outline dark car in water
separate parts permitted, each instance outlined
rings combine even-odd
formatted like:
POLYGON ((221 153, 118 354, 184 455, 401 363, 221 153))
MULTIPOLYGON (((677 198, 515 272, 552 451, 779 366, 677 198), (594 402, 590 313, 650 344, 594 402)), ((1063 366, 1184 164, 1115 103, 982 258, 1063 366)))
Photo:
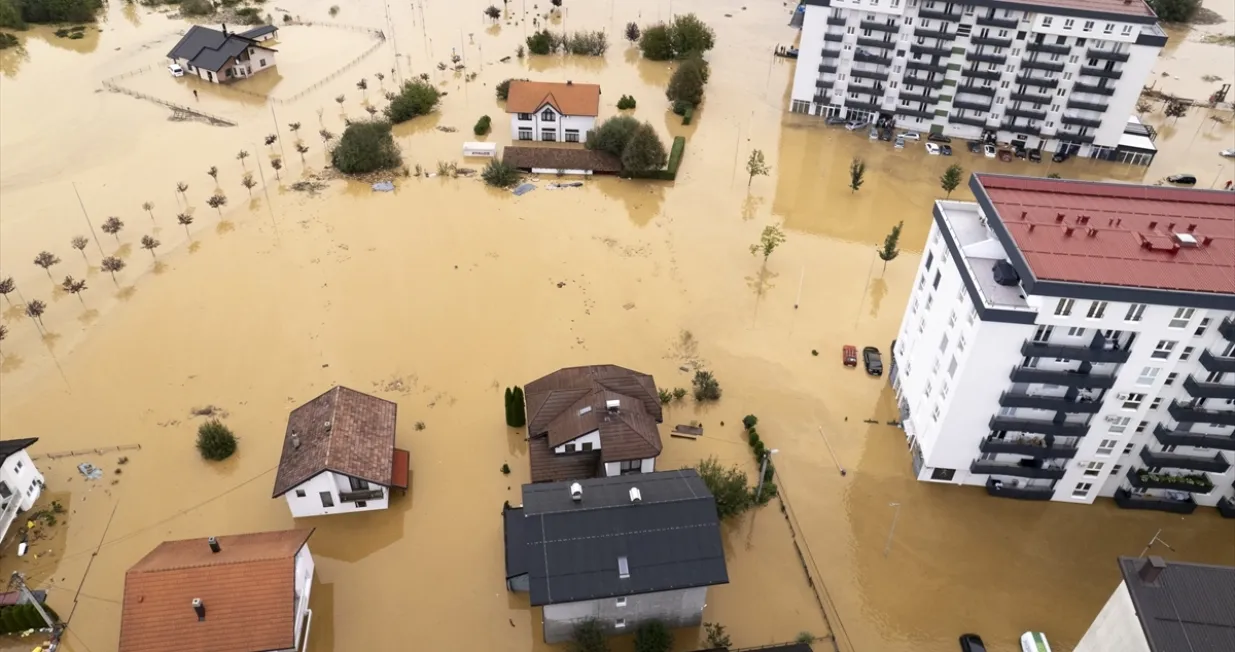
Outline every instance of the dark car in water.
POLYGON ((970 633, 959 636, 960 649, 964 652, 986 652, 986 649, 980 636, 970 633))
POLYGON ((1041 151, 1037 149, 1028 151, 1028 160, 1035 163, 1040 163, 1042 159, 1041 151))
POLYGON ((940 145, 940 154, 943 156, 952 156, 952 148, 948 145, 940 145))
POLYGON ((843 125, 847 122, 845 118, 838 116, 833 116, 825 118, 825 124, 832 126, 839 125, 843 125))
POLYGON ((1191 186, 1195 185, 1197 183, 1197 179, 1194 175, 1188 174, 1177 174, 1175 175, 1171 175, 1166 178, 1168 182, 1176 185, 1191 186))
POLYGON ((872 346, 863 347, 862 354, 864 366, 868 374, 881 377, 883 369, 881 355, 878 349, 872 346))
POLYGON ((944 143, 951 143, 952 139, 950 137, 940 134, 932 133, 928 135, 927 140, 931 142, 944 143))
POLYGON ((967 148, 970 153, 977 154, 982 154, 982 148, 980 143, 976 141, 967 141, 967 148))
POLYGON ((1052 157, 1052 161, 1056 163, 1060 163, 1068 160, 1071 156, 1071 154, 1066 152, 1061 151, 1055 153, 1052 157))

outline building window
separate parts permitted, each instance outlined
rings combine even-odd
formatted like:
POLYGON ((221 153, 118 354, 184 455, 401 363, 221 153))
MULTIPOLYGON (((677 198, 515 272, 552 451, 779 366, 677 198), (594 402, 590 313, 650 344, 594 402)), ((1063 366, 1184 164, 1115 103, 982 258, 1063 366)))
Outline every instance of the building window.
POLYGON ((937 289, 941 281, 941 271, 937 271, 932 283, 933 289, 937 289))
POLYGON ((1088 477, 1099 477, 1104 466, 1104 462, 1088 462, 1084 471, 1083 474, 1088 477))
POLYGON ((369 489, 369 486, 367 482, 353 477, 349 477, 349 483, 352 491, 365 491, 369 489))
POLYGON ((1070 19, 1065 19, 1063 27, 1064 30, 1071 30, 1074 25, 1075 20, 1068 18, 1070 19))
POLYGON ((1206 331, 1208 326, 1211 322, 1210 318, 1202 318, 1197 328, 1194 333, 1194 337, 1200 337, 1204 335, 1206 331))
POLYGON ((1114 433, 1122 433, 1126 431, 1126 427, 1131 422, 1131 417, 1116 417, 1111 420, 1111 427, 1109 428, 1109 432, 1114 433))
POLYGON ((551 129, 542 129, 541 140, 544 141, 551 142, 556 140, 556 130, 549 128, 551 129))
POLYGON ((1138 410, 1146 395, 1142 393, 1129 393, 1122 404, 1122 409, 1133 410, 1138 410))
POLYGON ((952 356, 948 369, 948 374, 951 378, 954 374, 958 366, 958 364, 955 356, 952 356))
POLYGON ((565 142, 572 142, 576 143, 579 142, 579 130, 566 129, 565 132, 565 142))
POLYGON ((1060 299, 1057 304, 1054 315, 1059 316, 1070 316, 1072 310, 1075 302, 1073 299, 1060 299))
POLYGON ((1151 355, 1152 358, 1159 359, 1168 359, 1176 346, 1179 342, 1173 341, 1163 340, 1158 342, 1153 353, 1151 355))
POLYGON ((4 499, 6 500, 12 496, 12 492, 6 483, 0 482, 0 498, 4 499))
POLYGON ((521 120, 529 121, 533 120, 533 115, 529 113, 518 113, 518 119, 521 120))
POLYGON ((948 481, 953 480, 955 473, 955 469, 945 468, 936 468, 931 470, 931 480, 948 481))
POLYGON ((1170 321, 1168 325, 1171 328, 1185 328, 1195 312, 1193 308, 1178 308, 1175 313, 1174 317, 1170 321))
POLYGON ((944 333, 941 338, 940 347, 940 351, 941 353, 946 351, 949 341, 947 333, 944 333))
POLYGON ((1096 301, 1091 304, 1087 314, 1087 318, 1092 319, 1099 319, 1103 317, 1107 305, 1107 301, 1096 301))
POLYGON ((15 472, 20 473, 23 467, 23 462, 19 460, 15 465, 15 469, 14 467, 15 472))
POLYGON ((1133 27, 1129 24, 1124 24, 1120 33, 1124 36, 1130 36, 1132 32, 1133 27))
POLYGON ((1128 455, 1132 454, 1135 444, 1130 442, 1125 447, 1121 455, 1128 455))
POLYGON ((1081 482, 1076 485, 1071 494, 1073 498, 1086 498, 1092 487, 1092 483, 1081 482))
POLYGON ((367 506, 367 502, 365 501, 356 501, 354 506, 358 509, 366 508, 367 506))
POLYGON ((1151 386, 1155 381, 1162 369, 1159 367, 1145 367, 1142 370, 1136 382, 1137 385, 1144 386, 1151 386))
POLYGON ((626 626, 626 622, 624 618, 619 618, 615 620, 614 627, 617 629, 624 629, 626 626))
POLYGON ((1125 321, 1134 322, 1140 322, 1147 304, 1131 304, 1125 317, 1125 321))
POLYGON ((940 409, 938 405, 934 405, 932 412, 932 420, 936 422, 938 421, 940 414, 940 409))
POLYGON ((957 344, 958 352, 963 352, 965 348, 966 341, 963 335, 959 337, 957 344))
POLYGON ((591 442, 583 442, 581 445, 581 450, 586 452, 593 450, 594 444, 591 442))
POLYGON ((792 100, 791 105, 791 112, 804 114, 809 112, 810 103, 808 101, 798 100, 792 100))
POLYGON ((635 459, 637 460, 629 460, 619 462, 621 474, 637 473, 641 472, 641 460, 635 459))
POLYGON ((1095 454, 1102 456, 1108 456, 1113 453, 1114 449, 1118 442, 1114 439, 1103 439, 1099 444, 1095 454))
POLYGON ((940 390, 940 397, 941 401, 946 400, 948 393, 949 389, 948 384, 944 382, 940 390))
POLYGON ((301 498, 306 497, 306 493, 305 490, 301 489, 296 489, 295 492, 295 496, 299 498, 301 498))
POLYGON ((1114 30, 1114 23, 1105 23, 1103 31, 1104 34, 1112 34, 1114 30))
POLYGON ((556 120, 556 115, 551 109, 545 109, 541 114, 541 120, 548 122, 552 122, 556 120))
POLYGON ((623 555, 624 556, 619 556, 617 560, 618 564, 619 576, 622 580, 630 577, 630 571, 627 557, 623 555))
POLYGON ((933 262, 934 257, 932 252, 928 252, 928 257, 925 263, 925 269, 929 271, 933 262))
POLYGON ((933 294, 932 296, 928 296, 925 308, 927 310, 925 311, 930 311, 933 305, 933 294))
POLYGON ((533 139, 533 130, 530 128, 520 128, 518 131, 518 140, 525 140, 529 141, 533 139))
POLYGON ((1167 386, 1172 386, 1178 377, 1177 373, 1172 372, 1168 374, 1164 383, 1167 386))
POLYGON ((1045 16, 1042 21, 1042 27, 1049 28, 1053 22, 1053 18, 1049 16, 1045 16))
POLYGON ((617 598, 616 603, 616 607, 622 608, 627 606, 627 597, 620 597, 622 598, 617 598))
POLYGON ((957 319, 956 312, 954 309, 950 314, 948 321, 948 327, 951 328, 955 326, 957 319))
POLYGON ((933 389, 932 383, 928 380, 927 384, 925 386, 923 395, 929 398, 932 393, 933 389))
POLYGON ((327 491, 325 492, 320 492, 319 494, 322 505, 324 508, 333 507, 334 505, 332 494, 327 491))
POLYGON ((1160 396, 1152 400, 1150 408, 1151 411, 1159 409, 1163 400, 1160 396))
POLYGON ((1092 31, 1095 25, 1095 21, 1085 21, 1083 24, 1083 32, 1087 33, 1092 31))
POLYGON ((1068 337, 1083 337, 1085 333, 1086 329, 1082 327, 1070 327, 1068 333, 1068 337))
POLYGON ((564 445, 564 452, 570 453, 575 451, 575 443, 568 443, 564 445))

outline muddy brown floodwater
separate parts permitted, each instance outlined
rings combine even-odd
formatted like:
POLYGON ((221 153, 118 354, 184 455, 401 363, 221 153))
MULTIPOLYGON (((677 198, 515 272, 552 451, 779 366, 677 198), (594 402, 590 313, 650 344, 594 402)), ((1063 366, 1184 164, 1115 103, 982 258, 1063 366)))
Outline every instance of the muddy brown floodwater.
MULTIPOLYGON (((0 267, 20 288, 0 314, 10 331, 0 354, 0 430, 5 438, 38 436, 36 454, 138 444, 141 448, 38 461, 49 479, 45 496, 68 509, 25 558, 5 555, 0 572, 22 569, 71 623, 65 650, 115 651, 125 569, 161 540, 300 526, 318 528, 309 545, 318 558, 311 646, 313 652, 375 650, 541 650, 537 611, 503 589, 500 508, 527 478, 526 446, 501 423, 500 389, 566 365, 612 362, 651 372, 662 387, 687 386, 693 365, 713 370, 725 390, 718 405, 672 404, 665 424, 701 421, 708 433, 696 443, 667 437, 661 467, 686 466, 710 454, 755 472, 738 423, 755 412, 764 439, 778 450, 779 481, 811 572, 829 605, 826 623, 796 553, 790 526, 774 506, 725 527, 731 584, 711 591, 705 619, 724 623, 741 647, 834 631, 841 649, 875 652, 949 652, 961 631, 980 631, 994 652, 1010 652, 1020 631, 1042 630, 1065 651, 1079 639, 1117 581, 1115 555, 1136 555, 1159 527, 1177 559, 1235 564, 1235 526, 1206 509, 1188 517, 1120 511, 1107 501, 1088 507, 996 500, 978 490, 916 483, 899 429, 888 385, 838 365, 842 344, 886 346, 897 328, 943 168, 952 161, 979 170, 1151 182, 1175 171, 1195 172, 1206 186, 1234 176, 1216 150, 1235 145, 1231 114, 1195 109, 1176 123, 1151 114, 1163 151, 1150 169, 1074 160, 1058 166, 928 157, 919 148, 898 151, 784 111, 794 65, 769 53, 796 37, 782 3, 728 0, 592 2, 569 0, 554 29, 607 29, 615 41, 606 58, 512 57, 537 4, 516 0, 496 25, 481 15, 489 0, 403 3, 353 2, 331 19, 328 1, 307 0, 287 12, 274 0, 264 10, 317 23, 283 29, 278 72, 227 90, 166 75, 162 57, 186 25, 166 14, 115 2, 81 41, 62 40, 43 27, 22 34, 23 49, 0 52, 0 267), (480 114, 494 116, 492 142, 509 142, 509 127, 491 89, 508 76, 600 82, 606 117, 622 93, 637 97, 636 117, 689 142, 676 184, 597 179, 571 190, 540 189, 518 198, 467 179, 397 179, 394 194, 336 180, 317 197, 291 191, 287 183, 323 166, 320 127, 337 132, 398 78, 424 72, 448 92, 438 113, 395 128, 408 165, 454 160, 480 114), (269 498, 287 411, 337 383, 399 402, 399 445, 412 451, 413 489, 389 511, 293 522, 284 504, 269 498), (662 92, 671 66, 644 61, 618 37, 626 21, 652 22, 673 12, 695 11, 718 32, 706 102, 689 128, 667 111, 662 92), (241 438, 239 454, 222 464, 205 464, 195 454, 193 407, 218 405, 241 438), (59 291, 30 261, 44 248, 63 258, 52 272, 87 278, 83 304, 59 291), (286 169, 248 195, 240 185, 239 149, 250 151, 245 171, 283 151, 286 169), (74 188, 95 226, 113 214, 127 223, 116 239, 103 234, 81 254, 67 247, 70 236, 90 233, 74 188), (765 224, 783 223, 789 238, 764 267, 746 251, 765 224), (102 90, 104 80, 131 73, 111 83, 238 124, 214 126, 145 99, 102 90), (903 253, 885 269, 875 262, 874 246, 904 219, 903 253), (752 148, 763 149, 774 169, 747 187, 741 165, 752 148), (869 161, 868 181, 856 195, 847 189, 846 168, 855 154, 869 161), (212 164, 230 204, 219 214, 205 205, 212 164), (32 298, 49 303, 42 335, 19 307, 32 298), (437 72, 454 50, 478 79, 437 72), (103 253, 128 261, 114 281, 97 267, 103 253), (84 460, 104 467, 104 479, 87 482, 74 467, 84 460), (300 122, 309 152, 302 166, 289 122, 300 122), (145 233, 163 241, 154 261, 136 246, 145 233), (179 211, 194 215, 189 235, 175 222, 179 211), (893 502, 900 518, 886 557, 893 502), (271 150, 261 143, 268 132, 282 138, 271 150)), ((1198 75, 1235 76, 1231 53, 1182 30, 1159 66, 1195 97, 1211 89, 1198 75)), ((694 649, 698 633, 680 631, 677 650, 694 649)))

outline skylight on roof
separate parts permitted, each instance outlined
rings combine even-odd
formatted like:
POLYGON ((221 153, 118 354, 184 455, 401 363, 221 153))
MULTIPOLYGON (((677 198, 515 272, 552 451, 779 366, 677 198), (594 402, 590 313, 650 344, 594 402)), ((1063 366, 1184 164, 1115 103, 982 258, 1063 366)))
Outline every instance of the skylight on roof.
POLYGON ((578 410, 578 415, 582 416, 583 415, 591 412, 593 408, 589 405, 583 407, 578 410))
POLYGON ((624 579, 629 578, 630 576, 628 561, 627 556, 619 556, 618 560, 619 578, 624 579))

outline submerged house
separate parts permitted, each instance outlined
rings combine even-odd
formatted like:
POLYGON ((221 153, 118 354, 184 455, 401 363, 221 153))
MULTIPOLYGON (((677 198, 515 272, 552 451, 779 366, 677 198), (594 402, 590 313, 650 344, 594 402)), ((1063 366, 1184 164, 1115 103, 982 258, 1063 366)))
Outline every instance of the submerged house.
POLYGON ((529 456, 532 482, 549 482, 654 472, 656 458, 663 450, 658 425, 664 419, 653 376, 615 365, 596 365, 564 368, 529 383, 524 387, 528 419, 529 456))
POLYGON ((3 541, 8 529, 19 512, 31 509, 38 498, 45 483, 45 477, 36 467, 26 449, 38 441, 37 437, 24 439, 0 440, 0 541, 3 541))
POLYGON ((395 447, 397 407, 395 403, 341 386, 337 386, 290 412, 273 492, 273 498, 285 496, 294 517, 301 517, 387 508, 392 488, 407 491, 410 475, 410 452, 395 447))
POLYGON ((579 623, 594 619, 611 635, 633 630, 645 621, 660 620, 670 627, 691 627, 700 625, 709 586, 729 583, 714 495, 693 469, 671 471, 555 483, 523 485, 522 505, 504 510, 505 565, 508 590, 529 593, 531 606, 543 606, 543 638, 548 644, 568 640, 579 623))
POLYGON ((515 80, 510 83, 505 109, 511 116, 511 134, 514 139, 526 141, 565 142, 581 143, 586 141, 588 132, 594 129, 599 110, 600 86, 593 84, 556 83, 515 80))
POLYGON ((258 27, 238 34, 229 32, 226 25, 222 25, 222 31, 198 25, 191 27, 167 56, 173 62, 180 65, 186 73, 216 83, 224 83, 251 76, 263 70, 275 67, 275 50, 257 43, 277 36, 277 29, 270 26, 258 27))
POLYGON ((306 542, 314 530, 290 530, 163 542, 126 572, 118 652, 305 652, 312 616, 309 604, 315 564, 306 542))

